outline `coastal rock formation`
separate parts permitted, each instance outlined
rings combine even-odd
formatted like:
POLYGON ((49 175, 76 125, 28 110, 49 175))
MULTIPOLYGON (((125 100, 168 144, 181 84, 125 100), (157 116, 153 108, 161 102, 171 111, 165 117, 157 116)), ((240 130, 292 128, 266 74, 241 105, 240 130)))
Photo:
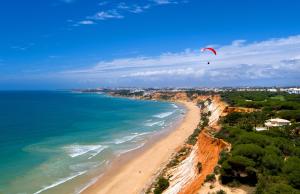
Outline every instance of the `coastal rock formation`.
POLYGON ((223 111, 228 107, 227 104, 222 101, 221 100, 220 96, 214 96, 212 99, 212 103, 209 104, 206 109, 211 113, 211 116, 209 118, 209 126, 213 128, 215 131, 219 131, 220 127, 218 124, 219 119, 221 116, 225 116, 226 114, 227 113, 223 111))
MULTIPOLYGON (((202 170, 200 174, 197 175, 184 187, 182 189, 179 193, 184 194, 188 194, 197 193, 203 183, 204 183, 206 176, 213 172, 215 167, 217 164, 219 159, 219 155, 221 151, 225 148, 226 148, 227 144, 221 140, 217 139, 215 139, 209 135, 204 131, 202 132, 201 132, 198 140, 197 145, 195 148, 197 155, 197 161, 201 162, 202 166, 202 170)), ((198 163, 194 163, 195 166, 198 163)))
MULTIPOLYGON (((149 96, 150 99, 155 100, 162 100, 179 101, 189 101, 189 99, 186 93, 184 92, 175 92, 177 93, 171 92, 156 92, 149 96)), ((147 96, 146 97, 147 99, 147 96)))
MULTIPOLYGON (((216 96, 211 98, 211 100, 206 100, 204 104, 205 105, 202 110, 204 112, 210 112, 209 121, 209 126, 200 132, 196 145, 194 145, 190 154, 182 161, 176 167, 169 169, 167 173, 169 177, 170 185, 163 193, 166 194, 176 194, 174 193, 186 194, 197 193, 204 182, 207 175, 213 172, 215 167, 217 164, 219 159, 219 155, 222 150, 230 146, 222 140, 214 138, 211 134, 211 130, 218 131, 220 128, 218 124, 219 117, 223 114, 224 110, 227 106, 226 104, 222 102, 218 96, 216 96), (197 166, 200 163, 202 167, 200 174, 197 166)), ((202 99, 207 99, 207 97, 203 97, 202 99)))
POLYGON ((170 187, 163 193, 168 194, 170 194, 179 193, 185 185, 192 181, 197 174, 196 170, 197 171, 195 164, 197 161, 198 149, 196 148, 197 149, 193 149, 189 156, 184 160, 182 161, 178 167, 172 169, 167 173, 172 176, 169 179, 171 187, 170 187))

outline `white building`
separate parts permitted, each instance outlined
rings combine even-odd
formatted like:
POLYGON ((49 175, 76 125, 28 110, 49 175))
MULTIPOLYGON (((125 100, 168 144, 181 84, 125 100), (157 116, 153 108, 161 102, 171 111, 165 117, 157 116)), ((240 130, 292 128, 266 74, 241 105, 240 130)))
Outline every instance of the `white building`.
POLYGON ((300 94, 300 88, 290 88, 286 91, 290 94, 300 94))
POLYGON ((270 119, 265 122, 265 126, 269 128, 270 127, 278 127, 282 126, 291 125, 291 122, 288 120, 283 119, 279 118, 274 118, 276 119, 270 119))
POLYGON ((277 92, 277 89, 275 88, 270 88, 268 89, 267 90, 267 91, 272 92, 277 92))

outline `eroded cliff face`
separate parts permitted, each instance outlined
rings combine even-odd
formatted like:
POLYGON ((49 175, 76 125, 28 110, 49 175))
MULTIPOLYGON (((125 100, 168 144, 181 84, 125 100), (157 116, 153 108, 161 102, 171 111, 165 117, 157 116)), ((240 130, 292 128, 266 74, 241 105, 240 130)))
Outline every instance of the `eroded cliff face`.
POLYGON ((204 182, 207 175, 211 174, 214 170, 214 169, 217 164, 219 159, 219 155, 222 150, 222 149, 226 148, 227 144, 221 140, 213 138, 204 131, 200 133, 200 135, 197 144, 198 145, 193 148, 196 150, 196 157, 194 165, 195 166, 199 161, 202 165, 202 169, 200 173, 193 177, 193 179, 186 185, 185 185, 179 193, 184 194, 188 194, 197 193, 201 186, 204 182))
POLYGON ((186 93, 184 92, 156 92, 149 96, 146 96, 146 98, 149 98, 153 100, 162 100, 179 101, 189 101, 189 99, 186 93))
POLYGON ((184 160, 176 167, 169 170, 168 174, 170 177, 169 181, 171 186, 163 193, 168 194, 180 193, 181 190, 194 179, 197 175, 197 171, 195 163, 197 163, 198 153, 197 149, 197 145, 195 145, 189 156, 184 160))
POLYGON ((182 161, 175 167, 171 169, 167 172, 170 181, 170 185, 167 190, 162 193, 167 194, 174 194, 178 193, 183 194, 188 194, 197 193, 204 182, 206 176, 214 171, 214 168, 217 164, 219 159, 219 155, 221 151, 230 146, 222 140, 214 138, 211 134, 211 131, 218 131, 220 128, 218 124, 219 119, 224 113, 224 109, 228 106, 221 101, 219 96, 210 97, 206 96, 199 97, 195 100, 205 100, 204 107, 202 107, 202 111, 206 113, 210 112, 209 121, 209 126, 202 130, 198 138, 197 143, 193 146, 190 155, 182 161), (200 172, 197 166, 200 162, 202 166, 202 170, 200 172))
POLYGON ((209 118, 209 127, 213 128, 216 132, 220 130, 220 126, 218 122, 220 117, 224 116, 228 113, 225 111, 228 107, 227 104, 222 101, 220 96, 213 96, 212 99, 211 103, 208 105, 206 109, 209 111, 210 111, 211 115, 209 118))

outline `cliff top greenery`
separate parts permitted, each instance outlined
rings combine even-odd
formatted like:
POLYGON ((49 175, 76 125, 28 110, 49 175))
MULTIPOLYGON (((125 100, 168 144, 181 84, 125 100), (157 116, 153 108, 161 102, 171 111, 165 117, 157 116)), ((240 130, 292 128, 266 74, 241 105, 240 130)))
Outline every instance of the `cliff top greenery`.
POLYGON ((295 95, 284 93, 258 92, 225 92, 221 94, 223 99, 232 106, 239 106, 260 109, 251 113, 242 113, 232 112, 222 119, 222 129, 216 136, 224 139, 232 144, 232 148, 230 152, 222 152, 220 156, 221 172, 221 179, 222 183, 232 185, 244 184, 256 186, 256 194, 295 193, 300 193, 300 140, 299 136, 300 130, 300 95, 295 95), (264 121, 272 117, 279 117, 291 120, 292 124, 288 126, 270 128, 269 130, 257 132, 254 127, 263 126, 264 121))

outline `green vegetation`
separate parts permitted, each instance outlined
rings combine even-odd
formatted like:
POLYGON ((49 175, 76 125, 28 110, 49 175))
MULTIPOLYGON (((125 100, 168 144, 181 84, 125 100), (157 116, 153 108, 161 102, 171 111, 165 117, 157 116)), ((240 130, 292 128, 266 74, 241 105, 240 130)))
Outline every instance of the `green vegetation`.
POLYGON ((285 97, 282 95, 278 95, 276 96, 270 97, 271 99, 276 100, 285 101, 285 97))
POLYGON ((300 123, 300 95, 294 95, 283 93, 259 92, 224 92, 221 95, 226 102, 233 106, 239 106, 260 109, 251 113, 242 113, 232 112, 222 119, 222 130, 215 136, 224 139, 232 144, 232 149, 230 153, 223 151, 220 155, 219 165, 221 163, 220 177, 223 184, 233 185, 240 184, 244 184, 256 186, 256 194, 300 193, 300 123), (262 131, 258 132, 253 129, 258 126, 263 126, 264 121, 272 117, 280 117, 292 121, 292 125, 288 126, 272 128, 266 131, 262 131))
POLYGON ((172 166, 177 166, 181 160, 187 156, 191 151, 192 149, 189 147, 184 146, 184 147, 179 150, 181 151, 178 151, 171 161, 167 164, 167 168, 174 167, 172 166))
POLYGON ((199 135, 201 131, 201 130, 207 126, 208 126, 209 119, 207 118, 209 117, 211 113, 209 112, 207 113, 201 113, 201 119, 197 127, 194 131, 192 135, 190 135, 186 143, 191 145, 195 145, 197 141, 199 135))
POLYGON ((168 94, 170 93, 163 93, 160 95, 160 99, 165 100, 166 100, 166 101, 171 99, 172 96, 173 98, 173 94, 172 93, 168 94))
POLYGON ((108 91, 106 92, 111 92, 115 95, 123 96, 127 97, 142 96, 144 95, 144 92, 142 91, 133 92, 129 90, 125 90, 125 89, 123 90, 118 90, 108 91))
POLYGON ((231 92, 225 92, 221 93, 221 98, 225 101, 231 106, 237 106, 249 108, 253 108, 260 109, 263 115, 276 117, 280 117, 285 119, 294 120, 300 123, 300 95, 284 93, 266 92, 240 92, 235 91, 231 92))
POLYGON ((220 174, 221 167, 218 165, 216 166, 215 166, 214 170, 214 174, 218 175, 219 174, 220 174))
POLYGON ((160 194, 166 189, 169 187, 169 180, 161 176, 162 177, 159 177, 154 189, 154 194, 160 194))
POLYGON ((222 190, 217 191, 216 194, 226 194, 226 192, 225 191, 221 189, 222 190))
POLYGON ((216 177, 214 173, 210 174, 209 173, 206 177, 205 182, 212 182, 216 181, 216 177))
POLYGON ((198 127, 198 128, 195 129, 192 135, 190 135, 187 141, 187 144, 194 145, 196 144, 198 137, 202 129, 198 127))

